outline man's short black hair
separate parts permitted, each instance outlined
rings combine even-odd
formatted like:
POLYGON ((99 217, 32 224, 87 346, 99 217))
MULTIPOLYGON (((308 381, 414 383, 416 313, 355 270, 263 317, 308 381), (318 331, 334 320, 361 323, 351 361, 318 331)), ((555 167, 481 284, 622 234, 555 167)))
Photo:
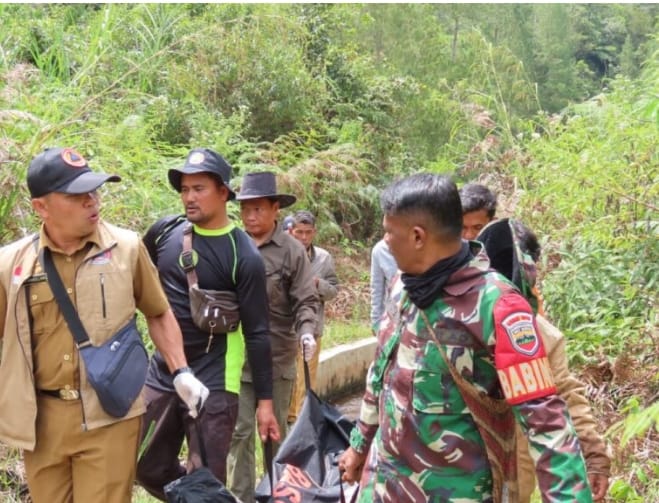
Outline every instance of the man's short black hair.
POLYGON ((305 210, 298 210, 293 216, 293 218, 295 225, 300 224, 304 224, 311 225, 315 227, 315 218, 313 214, 309 211, 305 210))
POLYGON ((455 184, 448 176, 426 173, 422 173, 409 176, 393 183, 384 190, 381 196, 381 207, 385 215, 404 215, 421 214, 430 226, 430 231, 441 237, 453 240, 461 238, 463 224, 462 211, 459 194, 455 184))
POLYGON ((487 214, 490 219, 494 218, 497 206, 497 197, 492 191, 482 184, 474 183, 470 183, 463 186, 459 191, 462 207, 462 212, 465 213, 482 210, 486 210, 487 214))

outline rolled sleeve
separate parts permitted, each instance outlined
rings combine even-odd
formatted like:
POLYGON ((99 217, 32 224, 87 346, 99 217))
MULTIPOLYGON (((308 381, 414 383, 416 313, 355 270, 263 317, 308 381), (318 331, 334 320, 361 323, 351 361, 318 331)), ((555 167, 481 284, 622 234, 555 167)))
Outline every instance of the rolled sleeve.
POLYGON ((536 319, 541 333, 559 395, 564 399, 581 445, 588 472, 602 474, 610 476, 611 460, 607 454, 606 443, 597 430, 597 423, 594 418, 590 404, 585 395, 585 385, 570 372, 568 366, 565 338, 558 328, 553 325, 539 314, 536 319))

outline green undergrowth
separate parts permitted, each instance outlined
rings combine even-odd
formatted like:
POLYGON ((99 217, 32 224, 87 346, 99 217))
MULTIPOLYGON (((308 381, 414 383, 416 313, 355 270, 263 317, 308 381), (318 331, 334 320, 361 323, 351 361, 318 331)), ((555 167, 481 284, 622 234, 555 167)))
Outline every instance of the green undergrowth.
POLYGON ((512 165, 509 172, 519 190, 519 214, 539 233, 543 246, 541 284, 548 316, 566 335, 571 368, 586 382, 589 398, 613 453, 610 499, 617 502, 659 501, 659 488, 656 483, 659 463, 659 409, 655 406, 659 383, 659 155, 657 148, 659 125, 659 66, 657 52, 637 81, 619 80, 611 83, 610 93, 567 109, 562 116, 540 121, 536 127, 543 132, 524 146, 528 159, 525 164, 512 165))

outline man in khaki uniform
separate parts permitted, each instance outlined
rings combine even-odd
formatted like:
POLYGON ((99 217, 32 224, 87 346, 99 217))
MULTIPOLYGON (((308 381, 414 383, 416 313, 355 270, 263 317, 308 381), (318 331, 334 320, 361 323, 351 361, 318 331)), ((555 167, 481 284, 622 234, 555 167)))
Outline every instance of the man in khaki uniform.
POLYGON ((0 336, 2 347, 0 372, 0 441, 23 450, 28 486, 33 503, 128 503, 131 499, 135 472, 141 416, 145 409, 140 396, 123 418, 117 418, 106 414, 88 380, 74 340, 41 267, 39 257, 44 248, 48 248, 64 285, 93 344, 98 345, 106 341, 133 317, 137 308, 144 314, 152 338, 166 360, 169 370, 177 375, 175 382, 177 392, 194 416, 209 392, 192 374, 183 370, 187 367, 180 331, 159 283, 158 277, 138 234, 106 223, 100 217, 100 201, 96 190, 107 181, 119 181, 120 177, 92 172, 83 157, 72 148, 46 149, 33 159, 28 169, 27 180, 33 207, 43 222, 39 233, 19 240, 0 249, 0 336))

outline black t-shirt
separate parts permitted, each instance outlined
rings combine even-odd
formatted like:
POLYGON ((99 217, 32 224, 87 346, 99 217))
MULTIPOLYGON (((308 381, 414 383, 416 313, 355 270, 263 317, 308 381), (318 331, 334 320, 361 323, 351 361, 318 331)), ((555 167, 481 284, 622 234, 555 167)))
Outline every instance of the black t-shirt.
MULTIPOLYGON (((197 377, 212 391, 225 390, 238 393, 245 352, 254 373, 253 378, 257 398, 272 398, 272 371, 265 269, 262 258, 250 237, 232 224, 222 229, 210 231, 193 227, 192 246, 197 259, 195 268, 200 289, 225 290, 235 291, 238 298, 241 323, 239 330, 228 334, 215 333, 209 348, 209 334, 197 328, 191 318, 186 274, 181 265, 180 258, 183 248, 183 233, 187 223, 184 217, 165 217, 154 224, 146 233, 144 242, 151 257, 159 272, 161 282, 182 332, 187 360, 197 377)), ((148 385, 161 390, 173 390, 172 378, 160 353, 156 351, 146 381, 148 385)))

